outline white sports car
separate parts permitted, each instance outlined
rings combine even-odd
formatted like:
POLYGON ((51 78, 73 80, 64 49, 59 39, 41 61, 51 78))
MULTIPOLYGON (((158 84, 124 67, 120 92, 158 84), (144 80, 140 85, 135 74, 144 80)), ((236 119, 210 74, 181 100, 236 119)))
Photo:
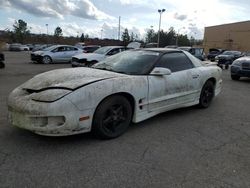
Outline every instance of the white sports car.
POLYGON ((8 101, 9 119, 12 124, 21 128, 27 129, 41 135, 55 136, 70 135, 92 131, 101 138, 114 138, 125 132, 131 122, 139 122, 166 111, 178 108, 194 105, 198 105, 205 108, 209 106, 213 98, 220 92, 222 83, 221 76, 221 69, 216 66, 204 66, 200 61, 187 52, 176 49, 167 49, 153 48, 151 49, 141 49, 123 52, 108 58, 90 68, 85 67, 77 69, 71 68, 54 70, 37 75, 14 90, 10 95, 8 101))

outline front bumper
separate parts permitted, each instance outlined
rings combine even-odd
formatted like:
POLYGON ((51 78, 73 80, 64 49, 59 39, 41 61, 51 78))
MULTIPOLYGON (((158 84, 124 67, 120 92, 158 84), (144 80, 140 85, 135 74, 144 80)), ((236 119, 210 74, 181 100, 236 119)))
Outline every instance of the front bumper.
POLYGON ((5 59, 5 58, 4 54, 0 53, 0 61, 4 61, 5 59))
POLYGON ((34 62, 42 63, 42 60, 43 56, 34 54, 31 54, 31 61, 36 61, 34 62))
POLYGON ((61 136, 77 134, 87 132, 91 130, 92 117, 84 121, 80 121, 80 117, 85 116, 90 116, 91 110, 80 110, 65 97, 52 103, 42 102, 33 101, 21 88, 16 88, 10 95, 8 101, 8 112, 9 122, 13 125, 20 128, 28 130, 41 135, 54 136, 61 136))
POLYGON ((72 67, 87 67, 87 64, 86 63, 82 63, 74 61, 71 62, 72 67))
POLYGON ((232 59, 218 59, 218 65, 224 65, 222 64, 227 65, 231 65, 233 61, 232 59))
POLYGON ((238 66, 231 66, 231 75, 233 75, 241 77, 250 77, 250 66, 249 69, 242 69, 242 67, 238 66))

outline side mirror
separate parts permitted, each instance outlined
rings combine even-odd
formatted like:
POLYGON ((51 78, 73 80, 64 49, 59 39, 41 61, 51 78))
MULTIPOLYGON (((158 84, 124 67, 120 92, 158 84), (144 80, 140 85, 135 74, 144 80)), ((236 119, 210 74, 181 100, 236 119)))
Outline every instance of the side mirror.
POLYGON ((151 71, 150 75, 158 76, 169 75, 171 74, 171 70, 167 68, 160 67, 156 67, 151 71))

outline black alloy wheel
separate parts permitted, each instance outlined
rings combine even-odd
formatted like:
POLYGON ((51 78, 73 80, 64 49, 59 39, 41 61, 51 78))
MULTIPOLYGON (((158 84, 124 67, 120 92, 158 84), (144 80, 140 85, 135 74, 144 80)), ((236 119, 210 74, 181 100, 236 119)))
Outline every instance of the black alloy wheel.
POLYGON ((199 102, 199 106, 203 108, 207 108, 210 104, 214 96, 214 85, 212 81, 208 80, 204 85, 201 92, 199 102))
POLYGON ((118 96, 112 96, 106 99, 98 106, 94 115, 93 123, 92 126, 92 130, 97 137, 104 139, 108 139, 115 138, 119 136, 125 132, 129 126, 132 118, 132 108, 129 102, 125 97, 117 95, 118 96))

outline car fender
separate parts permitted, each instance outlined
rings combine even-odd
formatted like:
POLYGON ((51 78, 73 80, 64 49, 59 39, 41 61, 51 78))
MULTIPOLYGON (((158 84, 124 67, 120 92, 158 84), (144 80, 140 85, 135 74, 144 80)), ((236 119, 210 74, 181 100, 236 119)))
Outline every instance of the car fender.
POLYGON ((91 110, 93 116, 95 111, 97 107, 101 102, 101 101, 110 96, 115 94, 126 93, 132 96, 134 100, 134 107, 133 105, 134 113, 134 117, 141 113, 148 110, 146 107, 148 99, 148 83, 147 76, 126 76, 128 77, 113 78, 100 81, 80 88, 66 96, 65 97, 75 105, 80 110, 91 110))

